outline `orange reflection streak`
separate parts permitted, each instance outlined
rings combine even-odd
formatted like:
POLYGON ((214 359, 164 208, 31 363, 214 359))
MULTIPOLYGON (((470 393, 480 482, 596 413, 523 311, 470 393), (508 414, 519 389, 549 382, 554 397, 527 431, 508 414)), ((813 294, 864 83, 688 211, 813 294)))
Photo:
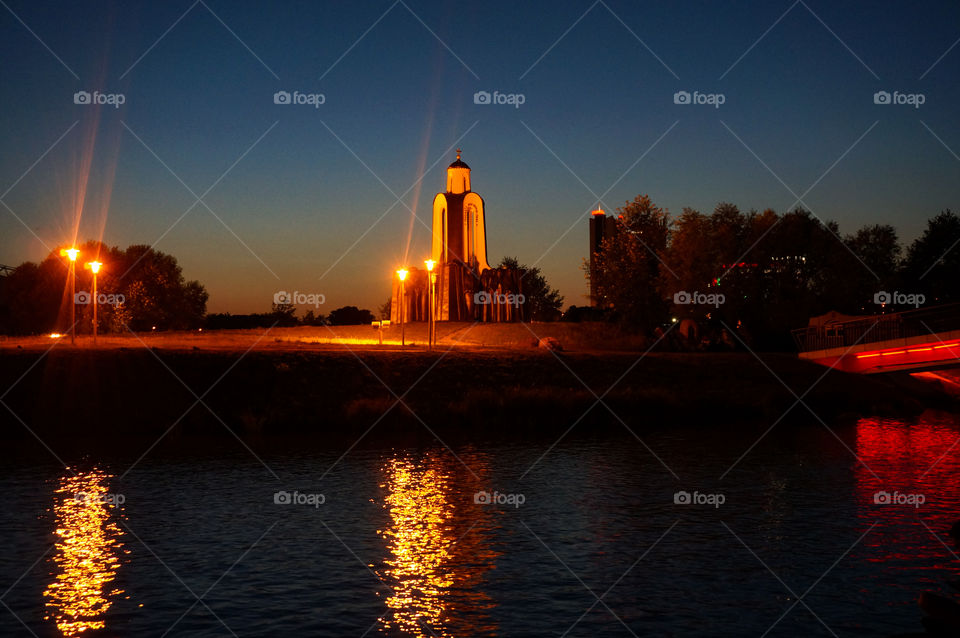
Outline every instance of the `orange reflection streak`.
POLYGON ((46 606, 52 610, 51 614, 61 635, 74 636, 88 630, 103 629, 105 625, 104 616, 113 603, 112 599, 124 590, 108 587, 114 579, 120 564, 119 553, 123 545, 120 541, 122 532, 112 519, 114 505, 108 505, 107 484, 110 475, 95 469, 78 475, 62 477, 56 491, 57 499, 54 509, 57 523, 54 561, 58 569, 54 579, 45 590, 46 606))
POLYGON ((382 468, 387 477, 385 506, 390 512, 391 526, 381 534, 388 542, 389 558, 385 560, 384 581, 393 591, 385 602, 389 611, 380 620, 382 633, 442 637, 468 635, 474 636, 496 634, 496 627, 491 625, 487 612, 495 605, 481 588, 484 573, 494 568, 494 561, 498 555, 487 546, 479 530, 489 529, 490 525, 480 508, 470 508, 465 501, 454 503, 451 495, 459 492, 451 486, 451 472, 442 469, 442 462, 434 458, 425 459, 423 468, 408 459, 393 458, 382 468))

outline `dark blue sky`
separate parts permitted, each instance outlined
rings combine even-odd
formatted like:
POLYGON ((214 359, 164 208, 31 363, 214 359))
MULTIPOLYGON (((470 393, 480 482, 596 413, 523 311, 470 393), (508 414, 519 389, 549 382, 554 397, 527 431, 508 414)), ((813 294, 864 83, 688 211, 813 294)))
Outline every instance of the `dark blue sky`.
POLYGON ((570 303, 584 304, 586 289, 580 264, 587 251, 586 214, 601 198, 609 211, 642 192, 677 215, 686 205, 708 213, 719 201, 782 212, 799 198, 822 219, 834 219, 845 233, 867 223, 891 223, 910 241, 941 208, 959 209, 960 89, 960 7, 955 3, 712 2, 443 2, 281 3, 205 2, 43 4, 9 1, 0 11, 0 135, 0 264, 42 259, 50 248, 72 241, 76 211, 80 210, 79 239, 102 237, 109 245, 151 244, 178 257, 186 276, 208 286, 210 311, 267 311, 276 290, 325 294, 325 312, 348 303, 374 308, 388 297, 390 273, 405 259, 416 266, 427 256, 430 206, 458 144, 473 170, 473 188, 487 200, 488 256, 494 263, 507 254, 538 265, 570 303), (74 104, 76 91, 124 94, 121 107, 74 104), (275 91, 324 94, 321 106, 274 104, 275 91), (473 103, 476 91, 523 94, 522 106, 473 103), (722 106, 674 103, 677 91, 723 95, 722 106), (922 96, 923 105, 874 104, 876 91, 922 96))

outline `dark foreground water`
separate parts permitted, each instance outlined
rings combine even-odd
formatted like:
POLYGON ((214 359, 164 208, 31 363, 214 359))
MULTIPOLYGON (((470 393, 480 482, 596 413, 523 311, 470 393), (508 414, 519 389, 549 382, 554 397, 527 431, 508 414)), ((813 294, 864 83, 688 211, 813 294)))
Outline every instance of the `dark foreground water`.
POLYGON ((960 566, 946 530, 960 515, 960 448, 956 423, 932 416, 914 423, 868 420, 830 432, 819 423, 806 427, 777 426, 752 448, 764 428, 660 428, 637 439, 627 435, 599 439, 570 436, 551 449, 552 440, 445 447, 365 447, 345 452, 347 445, 303 441, 260 453, 263 463, 231 437, 198 454, 137 453, 71 461, 69 467, 8 459, 0 473, 2 549, 0 556, 0 635, 247 636, 630 636, 880 636, 921 628, 916 599, 921 589, 945 590, 945 580, 960 579, 960 566))

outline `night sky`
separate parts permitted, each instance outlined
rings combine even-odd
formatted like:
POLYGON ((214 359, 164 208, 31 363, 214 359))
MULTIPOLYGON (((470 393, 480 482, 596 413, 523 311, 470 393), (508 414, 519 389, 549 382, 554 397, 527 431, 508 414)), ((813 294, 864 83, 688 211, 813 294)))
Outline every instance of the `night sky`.
POLYGON ((0 1, 0 135, 0 265, 41 260, 56 246, 97 237, 110 245, 150 244, 177 257, 186 275, 208 287, 210 312, 268 312, 275 290, 325 294, 324 313, 346 303, 374 309, 389 296, 391 274, 400 264, 420 265, 428 255, 431 202, 459 145, 473 170, 472 187, 486 199, 489 260, 509 255, 539 266, 571 305, 587 303, 581 260, 587 255, 587 212, 600 205, 611 211, 642 192, 677 216, 687 206, 709 213, 719 201, 731 201, 744 210, 804 206, 850 233, 865 223, 892 223, 909 242, 940 209, 960 209, 960 87, 960 6, 955 3, 709 2, 366 2, 248 3, 218 0, 151 3, 42 3, 0 1), (123 96, 120 107, 74 103, 78 91, 123 96), (323 105, 273 103, 277 91, 323 96, 323 105), (476 92, 522 95, 522 105, 474 103, 476 92), (675 104, 678 90, 713 101, 723 104, 675 104), (877 91, 921 104, 875 104, 877 91))

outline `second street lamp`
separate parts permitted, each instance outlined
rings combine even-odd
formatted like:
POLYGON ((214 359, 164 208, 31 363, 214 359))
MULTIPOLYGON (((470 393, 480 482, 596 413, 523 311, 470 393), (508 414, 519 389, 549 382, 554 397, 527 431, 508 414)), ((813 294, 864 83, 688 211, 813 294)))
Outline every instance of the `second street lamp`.
POLYGON ((94 345, 97 345, 98 326, 97 317, 97 308, 98 304, 97 297, 97 275, 103 263, 96 261, 85 263, 85 267, 91 270, 93 274, 92 294, 93 312, 93 335, 94 345))
POLYGON ((428 348, 433 348, 435 340, 435 285, 436 275, 434 271, 435 261, 431 259, 426 259, 425 263, 428 273, 428 293, 429 297, 428 308, 428 348))
POLYGON ((80 251, 74 247, 60 250, 60 255, 68 257, 70 263, 69 268, 69 280, 70 290, 69 294, 70 310, 70 330, 71 344, 75 344, 75 308, 76 304, 75 291, 75 263, 80 251))
POLYGON ((408 272, 406 269, 402 268, 397 271, 397 275, 400 281, 400 304, 398 316, 399 316, 401 327, 401 345, 405 347, 404 306, 405 308, 404 299, 404 282, 408 272))

